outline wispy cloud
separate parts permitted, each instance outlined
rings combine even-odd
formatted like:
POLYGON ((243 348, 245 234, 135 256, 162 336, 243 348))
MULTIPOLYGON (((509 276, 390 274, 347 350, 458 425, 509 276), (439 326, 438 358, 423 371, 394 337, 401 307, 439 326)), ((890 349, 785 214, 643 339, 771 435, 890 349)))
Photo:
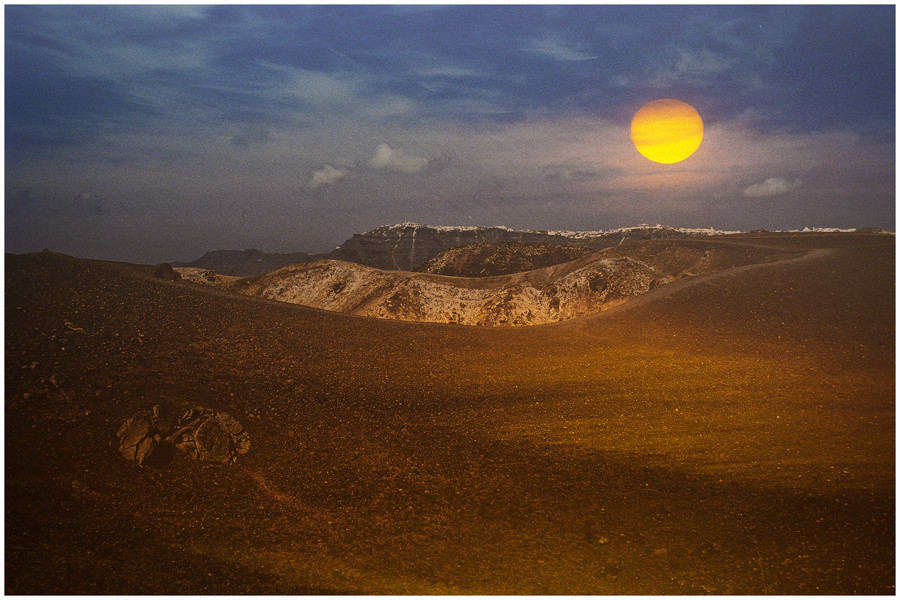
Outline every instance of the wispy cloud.
POLYGON ((579 61, 592 60, 600 57, 596 54, 584 50, 577 45, 555 36, 546 36, 540 38, 528 40, 524 45, 525 50, 530 53, 547 58, 562 61, 579 61))
POLYGON ((311 177, 307 184, 307 188, 313 190, 324 185, 331 185, 351 174, 350 169, 340 168, 336 168, 328 164, 313 172, 311 177))

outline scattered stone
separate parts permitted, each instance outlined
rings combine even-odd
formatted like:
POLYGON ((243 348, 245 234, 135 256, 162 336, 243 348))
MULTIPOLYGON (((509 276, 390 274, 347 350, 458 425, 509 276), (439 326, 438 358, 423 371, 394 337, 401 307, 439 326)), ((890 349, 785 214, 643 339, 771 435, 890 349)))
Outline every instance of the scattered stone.
POLYGON ((68 328, 70 330, 76 332, 82 332, 85 330, 81 327, 79 327, 70 321, 66 320, 65 319, 64 323, 68 328))

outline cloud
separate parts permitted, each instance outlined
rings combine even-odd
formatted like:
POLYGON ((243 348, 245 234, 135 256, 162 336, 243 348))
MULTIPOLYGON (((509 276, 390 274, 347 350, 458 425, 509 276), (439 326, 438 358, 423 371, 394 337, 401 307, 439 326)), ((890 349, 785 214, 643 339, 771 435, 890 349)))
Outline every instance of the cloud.
POLYGON ((485 77, 484 73, 480 71, 464 67, 451 64, 436 64, 431 66, 414 65, 414 72, 421 77, 447 78, 480 77, 485 77))
POLYGON ((533 54, 556 60, 565 61, 578 61, 591 60, 599 57, 595 54, 587 53, 575 47, 569 43, 555 37, 543 37, 545 38, 529 40, 525 46, 526 51, 533 54))
POLYGON ((307 188, 311 189, 315 189, 320 186, 325 185, 330 185, 335 183, 341 179, 350 175, 350 170, 342 168, 336 168, 328 164, 315 171, 307 184, 307 188))
POLYGON ((802 181, 798 179, 788 180, 781 178, 769 178, 762 182, 753 184, 744 190, 744 195, 750 197, 764 197, 780 195, 785 193, 802 185, 802 181))
POLYGON ((417 173, 426 169, 429 162, 427 158, 410 155, 408 155, 401 149, 394 150, 387 144, 382 143, 377 146, 375 154, 367 163, 370 168, 391 170, 409 174, 417 173))

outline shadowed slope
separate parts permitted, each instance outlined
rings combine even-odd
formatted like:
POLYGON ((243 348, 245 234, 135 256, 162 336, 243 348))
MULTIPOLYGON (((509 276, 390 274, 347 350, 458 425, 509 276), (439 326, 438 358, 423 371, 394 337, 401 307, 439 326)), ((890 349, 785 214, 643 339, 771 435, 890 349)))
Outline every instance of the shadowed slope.
POLYGON ((804 251, 826 249, 799 260, 744 269, 651 293, 643 301, 566 323, 514 329, 489 329, 359 318, 234 295, 213 288, 154 280, 150 268, 77 260, 50 253, 7 257, 6 553, 8 593, 706 593, 894 593, 893 239, 880 236, 775 236, 754 242, 804 251), (234 466, 206 466, 183 459, 162 470, 133 468, 114 451, 118 423, 139 407, 156 403, 173 412, 194 403, 229 412, 246 425, 254 445, 234 466))

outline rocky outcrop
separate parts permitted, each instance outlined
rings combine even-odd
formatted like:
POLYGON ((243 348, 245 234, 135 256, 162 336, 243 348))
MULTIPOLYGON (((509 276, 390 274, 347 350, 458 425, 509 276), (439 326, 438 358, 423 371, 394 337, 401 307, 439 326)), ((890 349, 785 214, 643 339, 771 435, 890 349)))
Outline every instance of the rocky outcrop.
POLYGON ((234 276, 222 275, 210 269, 194 267, 177 267, 175 270, 183 280, 226 288, 241 278, 234 276))
POLYGON ((504 227, 447 227, 429 226, 412 223, 404 223, 399 225, 385 226, 353 236, 328 255, 328 259, 343 260, 385 270, 411 270, 444 251, 457 246, 485 243, 511 242, 515 241, 534 244, 555 242, 559 237, 540 232, 514 230, 504 227))
POLYGON ((379 270, 341 261, 322 261, 289 267, 248 283, 242 292, 266 298, 352 314, 390 319, 489 326, 498 325, 525 325, 555 322, 598 311, 644 292, 659 284, 660 279, 649 266, 632 259, 598 259, 578 268, 550 273, 540 270, 523 274, 475 279, 379 270))
POLYGON ((677 278, 711 272, 745 264, 776 260, 786 253, 757 248, 686 241, 661 241, 625 245, 590 254, 577 260, 533 271, 491 277, 469 278, 375 269, 343 261, 327 260, 291 266, 255 279, 241 281, 235 289, 245 294, 329 310, 364 316, 403 320, 490 326, 543 324, 571 319, 610 308, 677 278))
POLYGON ((234 461, 239 454, 246 454, 250 448, 249 434, 243 430, 242 425, 229 414, 198 406, 194 406, 186 412, 178 422, 169 437, 176 448, 191 457, 201 461, 225 463, 234 461))
POLYGON ((169 464, 177 451, 181 451, 189 457, 200 461, 220 463, 235 462, 237 455, 248 453, 250 446, 249 434, 243 430, 242 425, 229 414, 198 406, 192 407, 173 425, 162 415, 158 405, 148 410, 142 410, 124 421, 117 432, 119 440, 118 451, 136 465, 161 468, 169 464))
POLYGON ((168 281, 177 281, 181 279, 181 275, 175 271, 171 264, 167 263, 161 263, 155 267, 152 275, 156 278, 168 281))
POLYGON ((169 463, 173 455, 174 450, 170 441, 166 440, 163 431, 166 427, 160 416, 160 409, 158 405, 149 410, 142 410, 125 420, 116 433, 119 440, 118 450, 127 459, 140 466, 161 467, 169 463))

